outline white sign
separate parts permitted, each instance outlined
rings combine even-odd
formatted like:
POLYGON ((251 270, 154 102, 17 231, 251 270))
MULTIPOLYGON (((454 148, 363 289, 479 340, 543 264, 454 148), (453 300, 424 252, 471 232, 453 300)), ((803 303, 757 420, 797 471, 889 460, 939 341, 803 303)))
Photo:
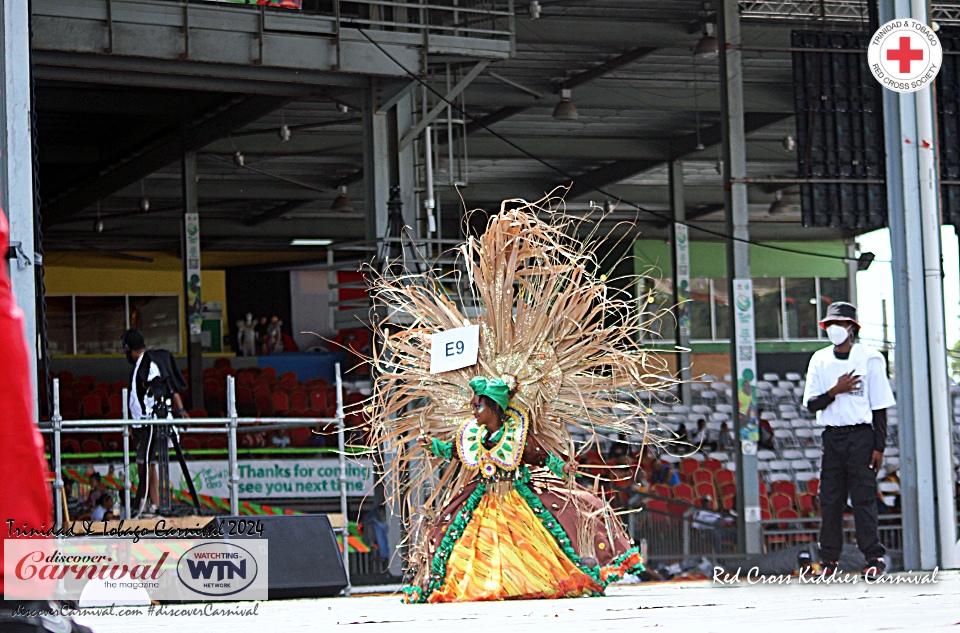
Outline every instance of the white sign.
MULTIPOLYGON (((320 459, 273 459, 239 460, 238 465, 238 497, 242 499, 262 499, 340 497, 340 459, 324 458, 320 459)), ((227 461, 189 461, 187 464, 197 492, 201 494, 224 498, 229 497, 227 461)), ((348 459, 346 463, 346 482, 347 494, 351 496, 364 496, 373 489, 374 477, 371 460, 348 459)), ((178 463, 170 462, 170 479, 173 486, 184 493, 189 491, 178 463)))
POLYGON ((734 327, 736 345, 738 376, 734 377, 734 386, 737 392, 737 404, 740 423, 740 440, 758 442, 759 436, 756 385, 757 377, 755 343, 755 330, 752 283, 751 279, 734 279, 734 300, 736 309, 734 327))
POLYGON ((745 521, 748 523, 757 523, 761 521, 762 515, 760 506, 745 506, 745 521))
POLYGON ((882 25, 874 35, 868 48, 868 64, 875 78, 887 89, 901 93, 915 92, 932 84, 942 65, 943 49, 933 28, 918 21, 908 18, 899 18, 882 25))
POLYGON ((480 330, 479 325, 471 325, 433 334, 431 338, 431 360, 430 373, 434 374, 446 372, 469 367, 476 364, 478 360, 480 330))

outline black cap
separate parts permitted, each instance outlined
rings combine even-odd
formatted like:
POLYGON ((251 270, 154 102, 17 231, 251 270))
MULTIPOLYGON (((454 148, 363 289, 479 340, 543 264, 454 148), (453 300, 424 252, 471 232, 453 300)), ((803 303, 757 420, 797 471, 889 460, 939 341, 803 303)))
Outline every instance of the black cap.
POLYGON ((121 336, 121 340, 126 351, 130 351, 144 349, 146 348, 144 335, 139 330, 133 329, 129 329, 121 336))
POLYGON ((858 329, 860 328, 857 318, 857 312, 856 307, 847 302, 837 301, 832 303, 828 306, 826 314, 823 319, 819 322, 820 329, 825 329, 825 323, 831 321, 849 321, 855 324, 858 329))

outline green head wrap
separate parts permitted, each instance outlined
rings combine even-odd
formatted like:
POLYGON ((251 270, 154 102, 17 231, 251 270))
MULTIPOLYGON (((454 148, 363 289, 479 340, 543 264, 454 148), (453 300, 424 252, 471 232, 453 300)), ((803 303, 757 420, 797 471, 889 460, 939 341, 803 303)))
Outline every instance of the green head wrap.
POLYGON ((489 379, 479 376, 472 379, 469 384, 474 393, 479 396, 487 396, 499 405, 505 412, 509 405, 509 388, 505 382, 497 378, 489 379))

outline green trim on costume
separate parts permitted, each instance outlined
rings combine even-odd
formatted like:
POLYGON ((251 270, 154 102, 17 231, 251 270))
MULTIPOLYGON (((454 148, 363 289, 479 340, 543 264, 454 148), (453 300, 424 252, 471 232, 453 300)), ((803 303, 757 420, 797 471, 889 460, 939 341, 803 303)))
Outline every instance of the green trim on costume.
MULTIPOLYGON (((446 531, 444 536, 431 562, 431 579, 425 591, 419 594, 412 602, 425 603, 432 594, 442 586, 447 572, 447 564, 453 548, 463 533, 470 521, 474 512, 486 492, 486 484, 480 482, 477 486, 446 531)), ((403 590, 409 598, 413 598, 413 594, 421 589, 418 587, 408 587, 403 590)))
POLYGON ((565 467, 566 463, 560 458, 552 453, 549 452, 545 465, 553 474, 560 478, 564 478, 563 468, 565 467))
POLYGON ((448 460, 452 459, 452 452, 453 446, 452 442, 445 441, 432 438, 431 441, 430 450, 434 455, 448 460))
POLYGON ((572 542, 559 522, 527 485, 530 480, 530 472, 525 466, 520 477, 514 483, 514 488, 538 517, 546 530, 552 535, 563 552, 578 568, 602 586, 605 584, 600 580, 599 567, 591 568, 583 564, 579 556, 572 547, 572 542))

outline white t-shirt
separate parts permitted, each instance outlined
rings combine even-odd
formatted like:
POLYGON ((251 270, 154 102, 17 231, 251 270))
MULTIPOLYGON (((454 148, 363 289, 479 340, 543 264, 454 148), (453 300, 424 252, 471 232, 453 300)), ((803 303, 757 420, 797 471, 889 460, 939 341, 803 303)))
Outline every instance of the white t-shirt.
POLYGON ((90 517, 92 521, 102 521, 107 511, 107 509, 102 506, 97 505, 92 511, 90 517))
MULTIPOLYGON (((141 354, 134 367, 129 395, 129 411, 131 419, 136 420, 143 419, 149 415, 141 407, 140 400, 138 394, 136 377, 145 354, 141 354)), ((149 381, 161 376, 160 371, 156 363, 151 362, 147 379, 149 381)), ((153 396, 147 395, 144 398, 144 402, 147 412, 151 412, 155 403, 153 396)), ((137 427, 144 425, 133 425, 137 427)))
POLYGON ((833 345, 816 352, 810 360, 803 399, 804 406, 809 406, 810 400, 825 393, 835 385, 840 376, 853 370, 855 376, 861 376, 860 389, 838 395, 833 403, 817 413, 818 423, 823 426, 846 426, 872 423, 872 411, 885 409, 895 405, 895 400, 885 371, 886 361, 880 353, 859 343, 855 343, 852 347, 847 360, 836 359, 833 345))

